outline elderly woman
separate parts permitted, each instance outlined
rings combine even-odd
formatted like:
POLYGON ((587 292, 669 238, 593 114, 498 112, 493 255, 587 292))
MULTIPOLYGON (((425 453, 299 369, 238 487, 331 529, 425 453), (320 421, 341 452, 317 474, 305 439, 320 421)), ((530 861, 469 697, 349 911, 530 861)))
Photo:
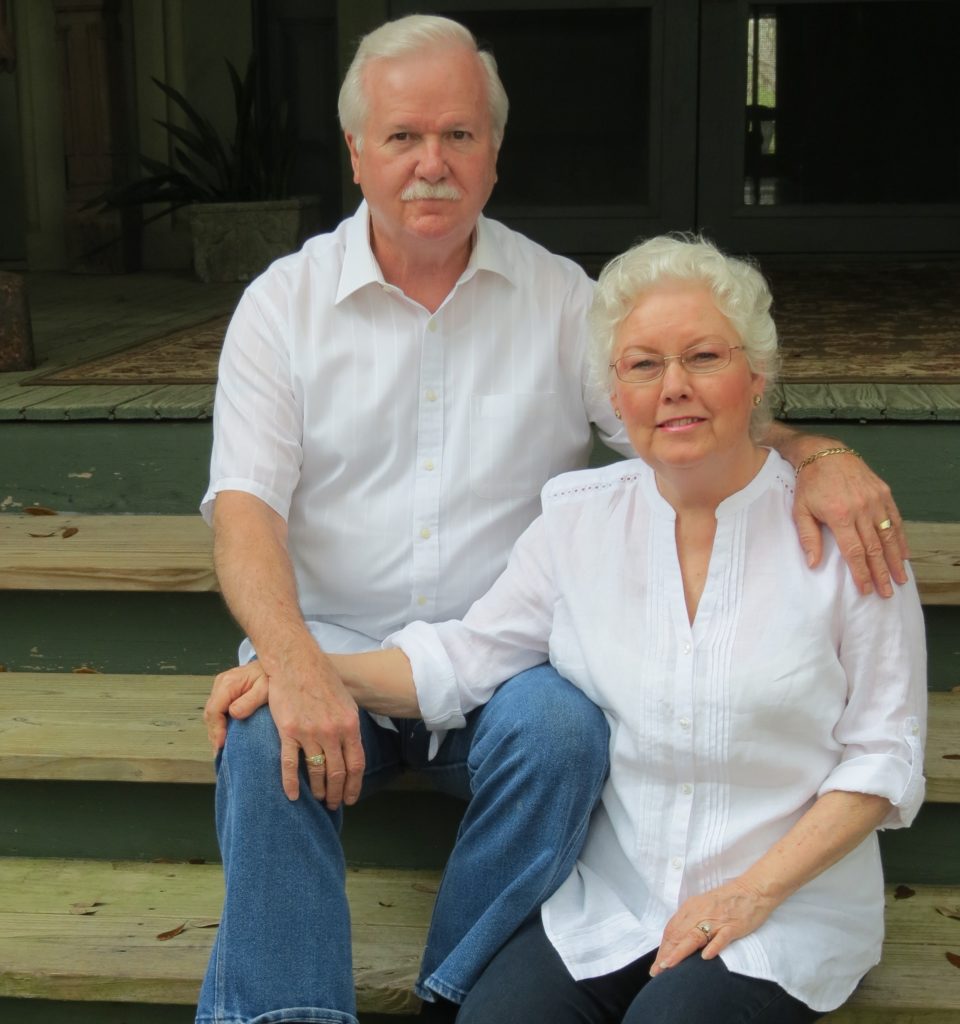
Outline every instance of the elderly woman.
POLYGON ((754 441, 766 416, 764 393, 775 373, 777 349, 768 288, 758 271, 703 242, 659 237, 631 249, 603 270, 593 310, 594 358, 640 459, 555 478, 543 490, 543 515, 519 538, 505 573, 461 621, 411 625, 385 641, 390 650, 334 660, 359 703, 376 712, 421 716, 435 729, 454 729, 507 678, 546 659, 602 708, 610 725, 610 774, 573 873, 491 962, 459 1011, 460 1024, 509 1021, 592 1022, 796 1022, 812 1020, 841 1004, 880 955, 883 927, 882 873, 875 830, 907 826, 921 805, 926 694, 922 617, 913 579, 887 600, 859 594, 833 542, 816 570, 808 567, 790 519, 795 475, 789 464, 754 441))

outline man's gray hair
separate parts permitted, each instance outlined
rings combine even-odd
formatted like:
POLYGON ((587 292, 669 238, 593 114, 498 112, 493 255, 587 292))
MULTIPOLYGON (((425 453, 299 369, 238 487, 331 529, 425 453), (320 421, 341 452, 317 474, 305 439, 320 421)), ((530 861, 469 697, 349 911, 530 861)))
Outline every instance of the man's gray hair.
POLYGON ((767 397, 777 377, 779 366, 777 331, 770 312, 772 297, 766 280, 751 263, 724 254, 712 243, 699 236, 679 234, 652 237, 619 255, 606 265, 600 275, 589 316, 591 336, 590 360, 593 378, 609 390, 611 382, 610 362, 617 331, 643 295, 668 280, 694 281, 707 286, 713 294, 717 308, 730 322, 738 335, 751 370, 766 377, 764 402, 752 412, 751 433, 756 439, 771 418, 767 397))
POLYGON ((363 78, 366 67, 373 60, 400 57, 444 46, 461 46, 477 54, 486 76, 488 102, 494 143, 499 148, 503 138, 508 114, 508 99, 498 73, 495 59, 491 53, 479 49, 476 39, 466 27, 448 18, 425 15, 410 15, 384 24, 363 37, 347 71, 339 94, 338 111, 342 129, 353 136, 358 147, 362 149, 362 139, 368 113, 368 107, 363 78))

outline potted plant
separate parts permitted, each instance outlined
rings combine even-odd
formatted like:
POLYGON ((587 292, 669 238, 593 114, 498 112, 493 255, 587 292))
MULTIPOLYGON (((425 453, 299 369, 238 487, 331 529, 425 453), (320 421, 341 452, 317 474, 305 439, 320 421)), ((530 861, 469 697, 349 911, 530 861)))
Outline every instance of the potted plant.
POLYGON ((161 203, 165 208, 147 219, 148 223, 184 206, 192 233, 194 270, 202 281, 250 280, 278 257, 294 250, 317 229, 321 202, 317 196, 290 197, 288 184, 297 147, 286 103, 279 104, 262 117, 256 115, 257 72, 255 58, 251 57, 242 79, 230 60, 226 61, 234 96, 235 124, 232 142, 225 143, 216 129, 179 90, 153 77, 153 82, 185 114, 186 126, 159 120, 172 138, 173 157, 169 163, 142 156, 138 158, 147 175, 104 192, 87 206, 133 207, 161 203))

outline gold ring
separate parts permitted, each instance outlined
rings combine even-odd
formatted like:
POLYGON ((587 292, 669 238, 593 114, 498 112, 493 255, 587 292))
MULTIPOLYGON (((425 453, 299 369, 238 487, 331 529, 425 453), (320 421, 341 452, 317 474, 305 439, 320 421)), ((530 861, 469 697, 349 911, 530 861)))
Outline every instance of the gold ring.
POLYGON ((701 931, 705 936, 709 939, 712 933, 712 927, 710 923, 706 921, 703 921, 696 925, 697 930, 701 931))
POLYGON ((891 520, 888 518, 878 524, 877 529, 880 531, 885 531, 891 529, 893 525, 891 520))
POLYGON ((306 757, 306 762, 310 765, 316 767, 323 767, 325 763, 325 755, 322 753, 318 753, 308 757, 306 757))

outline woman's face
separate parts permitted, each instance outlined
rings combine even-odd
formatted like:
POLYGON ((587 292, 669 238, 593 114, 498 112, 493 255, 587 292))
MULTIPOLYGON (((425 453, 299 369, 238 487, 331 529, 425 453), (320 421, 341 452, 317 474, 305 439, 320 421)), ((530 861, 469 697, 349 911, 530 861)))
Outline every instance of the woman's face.
MULTIPOLYGON (((748 433, 755 395, 763 393, 764 377, 753 373, 742 350, 732 351, 729 365, 710 373, 692 373, 678 358, 667 361, 662 377, 647 383, 625 383, 613 374, 611 399, 639 456, 659 473, 673 473, 721 460, 751 459, 755 449, 748 433)), ((724 342, 732 348, 742 343, 730 321, 718 310, 708 286, 696 282, 668 279, 642 294, 616 333, 610 363, 638 350, 660 356, 678 356, 692 346, 710 340, 724 342)))

